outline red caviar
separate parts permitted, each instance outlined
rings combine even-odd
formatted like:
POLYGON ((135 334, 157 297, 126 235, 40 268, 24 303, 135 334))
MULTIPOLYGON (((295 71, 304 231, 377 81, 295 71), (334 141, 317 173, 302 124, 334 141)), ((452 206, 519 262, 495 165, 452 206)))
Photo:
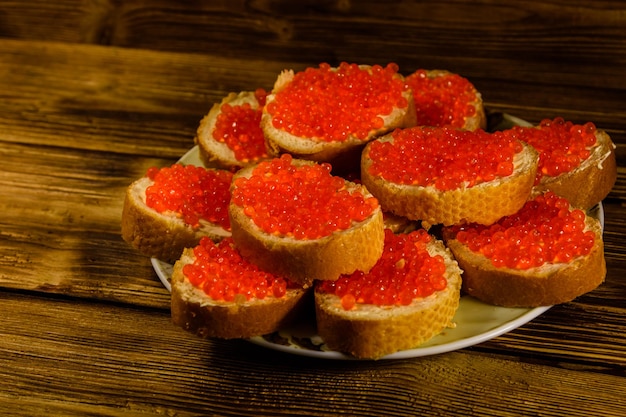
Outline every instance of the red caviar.
POLYGON ((368 218, 378 206, 378 202, 374 197, 366 196, 359 190, 348 190, 344 179, 330 175, 331 167, 328 163, 296 166, 290 154, 285 154, 280 157, 259 163, 254 169, 250 178, 240 177, 235 180, 232 195, 233 203, 243 208, 245 214, 253 220, 258 227, 268 233, 300 239, 314 239, 329 235, 333 232, 350 228, 354 222, 359 222, 368 218))
POLYGON ((369 171, 372 175, 382 177, 389 181, 400 184, 425 186, 433 186, 443 191, 464 187, 470 187, 502 177, 512 175, 514 168, 514 156, 523 150, 523 145, 518 140, 498 133, 489 133, 482 130, 464 131, 453 128, 415 127, 399 130, 392 132, 393 141, 376 141, 370 144, 369 156, 372 162, 369 171))
POLYGON ((464 126, 466 119, 476 115, 475 103, 477 96, 477 92, 474 86, 465 78, 457 74, 452 73, 434 76, 429 76, 427 70, 419 70, 406 77, 406 82, 413 93, 417 116, 417 125, 442 127, 447 126, 460 128, 464 126))
POLYGON ((595 233, 585 227, 585 213, 578 209, 571 209, 568 201, 551 192, 547 192, 526 203, 518 213, 503 218, 491 226, 473 224, 453 227, 458 241, 468 246, 470 250, 480 253, 489 258, 494 266, 525 270, 546 264, 565 263, 590 253, 595 241, 595 233))
POLYGON ((204 237, 197 246, 193 249, 195 258, 194 263, 186 264, 183 268, 183 272, 192 285, 202 290, 212 299, 218 301, 247 301, 253 299, 264 299, 269 296, 279 298, 285 295, 288 288, 295 288, 291 282, 285 279, 263 271, 255 265, 244 260, 234 246, 232 238, 225 238, 217 245, 208 238, 204 237))
POLYGON ((354 308, 356 304, 371 304, 379 306, 408 305, 415 299, 426 297, 447 287, 445 259, 440 255, 431 256, 426 247, 434 238, 424 230, 419 229, 408 234, 394 234, 391 230, 385 229, 385 244, 383 254, 375 266, 367 273, 357 271, 349 275, 343 275, 336 281, 324 281, 320 283, 320 289, 327 293, 334 294, 341 298, 342 307, 347 310, 354 308))
POLYGON ((255 96, 259 105, 255 108, 249 103, 234 106, 230 104, 226 103, 222 105, 220 113, 216 119, 215 126, 212 133, 213 138, 218 141, 226 144, 234 153, 237 160, 244 162, 255 161, 267 157, 264 135, 260 126, 262 111, 267 94, 266 90, 258 89, 255 92, 255 96))
POLYGON ((577 167, 590 156, 592 147, 596 144, 596 126, 590 122, 581 125, 566 121, 562 118, 557 118, 553 120, 545 119, 536 127, 514 127, 505 133, 532 145, 539 153, 539 165, 536 180, 537 184, 543 176, 556 176, 570 171, 577 167))
POLYGON ((384 124, 383 116, 391 114, 395 107, 406 108, 409 104, 403 94, 408 88, 400 75, 396 64, 389 64, 385 67, 376 64, 369 69, 364 69, 356 64, 350 64, 343 62, 336 69, 327 64, 320 64, 318 68, 309 68, 295 74, 292 81, 288 83, 284 89, 276 93, 272 102, 268 103, 267 110, 272 116, 272 123, 275 128, 286 131, 296 136, 326 141, 344 141, 351 135, 365 141, 372 130, 382 128, 384 124))
POLYGON ((227 210, 230 199, 230 186, 233 174, 229 171, 208 169, 191 165, 174 164, 170 167, 159 168, 155 167, 148 169, 146 176, 155 182, 146 189, 146 204, 160 213, 168 211, 177 213, 185 223, 195 228, 199 227, 201 219, 221 226, 227 230, 231 230, 227 210))

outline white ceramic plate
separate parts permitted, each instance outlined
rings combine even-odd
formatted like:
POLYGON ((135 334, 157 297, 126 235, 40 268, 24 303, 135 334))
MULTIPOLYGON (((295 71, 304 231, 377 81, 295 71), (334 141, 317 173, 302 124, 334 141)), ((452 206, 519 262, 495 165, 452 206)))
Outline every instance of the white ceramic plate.
MULTIPOLYGON (((453 321, 456 327, 447 329, 424 344, 416 348, 397 352, 383 357, 380 359, 402 359, 433 355, 461 349, 481 343, 517 328, 529 322, 549 309, 551 306, 535 308, 505 308, 486 304, 468 296, 463 296, 453 321)), ((352 356, 330 350, 324 344, 322 339, 316 334, 313 320, 303 321, 273 334, 247 339, 252 343, 275 350, 297 355, 327 359, 356 360, 352 356)), ((171 292, 170 280, 173 266, 153 258, 152 263, 154 269, 164 286, 171 292)), ((502 113, 490 129, 499 130, 515 125, 529 125, 526 121, 502 113)), ((198 150, 195 146, 179 160, 184 164, 203 165, 199 157, 198 150)), ((598 217, 604 227, 604 209, 600 205, 594 208, 591 214, 598 217)))

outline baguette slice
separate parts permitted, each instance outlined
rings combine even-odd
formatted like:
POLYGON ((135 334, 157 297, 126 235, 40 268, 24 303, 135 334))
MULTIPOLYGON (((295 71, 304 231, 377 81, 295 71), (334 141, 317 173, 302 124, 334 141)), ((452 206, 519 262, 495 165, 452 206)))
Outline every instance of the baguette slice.
POLYGON ((411 89, 415 104, 416 118, 416 125, 441 127, 449 126, 467 130, 486 129, 487 121, 481 94, 469 80, 459 75, 446 70, 430 70, 420 69, 406 77, 406 81, 411 89))
POLYGON ((124 240, 134 248, 144 255, 158 259, 173 264, 181 255, 185 248, 196 246, 202 236, 206 236, 215 242, 231 235, 230 230, 216 223, 211 222, 200 218, 198 227, 193 227, 185 222, 179 214, 171 211, 160 213, 146 204, 146 189, 155 183, 149 177, 142 177, 131 184, 126 191, 122 214, 121 227, 121 234, 124 240))
MULTIPOLYGON (((446 244, 463 270, 463 291, 469 295, 489 304, 510 307, 533 307, 553 305, 568 302, 596 288, 605 280, 606 268, 601 223, 596 219, 587 215, 585 216, 586 231, 592 231, 595 235, 593 247, 587 255, 577 257, 568 262, 546 263, 540 266, 524 269, 494 266, 491 260, 479 252, 472 251, 467 245, 460 242, 449 228, 444 229, 443 234, 446 244)), ((520 252, 526 253, 528 249, 520 248, 520 252)))
MULTIPOLYGON (((347 136, 344 140, 329 141, 316 137, 301 137, 293 134, 283 128, 274 127, 273 121, 274 117, 270 110, 277 97, 299 74, 291 70, 285 70, 278 77, 271 93, 267 98, 267 104, 264 109, 261 124, 266 137, 266 144, 270 155, 277 156, 283 153, 291 153, 295 158, 311 160, 319 162, 329 162, 337 169, 346 166, 346 170, 351 168, 355 159, 357 167, 359 156, 364 144, 376 137, 399 127, 406 127, 415 125, 415 113, 411 92, 408 88, 402 94, 408 105, 402 108, 395 106, 389 114, 378 115, 384 120, 382 127, 376 127, 372 126, 366 138, 358 138, 351 132, 346 132, 347 136)), ((337 98, 333 91, 333 96, 328 98, 328 106, 333 106, 337 98)), ((362 70, 372 72, 372 67, 363 65, 359 65, 362 70)), ((334 120, 319 120, 317 124, 327 123, 332 124, 334 120)), ((314 96, 322 94, 314 88, 310 94, 314 96)), ((403 79, 402 75, 397 74, 397 79, 403 79)), ((319 117, 324 118, 324 114, 320 112, 319 117)), ((359 114, 354 114, 356 120, 359 114)), ((338 71, 338 67, 331 70, 338 71)))
MULTIPOLYGON (((192 248, 187 248, 179 260, 175 263, 172 276, 171 311, 173 323, 178 326, 203 338, 213 337, 226 339, 243 338, 249 338, 274 332, 290 324, 299 317, 302 310, 307 303, 307 290, 300 288, 287 288, 285 295, 277 297, 270 294, 263 298, 254 297, 248 300, 241 296, 231 301, 217 301, 209 296, 202 290, 192 284, 184 272, 185 266, 194 263, 196 257, 192 248)), ((227 244, 229 239, 221 241, 227 244)))
MULTIPOLYGON (((264 104, 265 96, 264 91, 259 90, 255 91, 245 91, 238 93, 231 93, 222 99, 220 103, 214 104, 206 116, 201 120, 194 141, 198 145, 200 158, 205 165, 234 170, 244 166, 250 165, 267 158, 267 153, 265 148, 263 135, 260 125, 260 118, 261 110, 264 104), (258 126, 252 127, 250 132, 246 134, 246 142, 237 142, 237 145, 247 148, 243 159, 221 138, 216 138, 216 125, 225 105, 233 107, 247 105, 254 111, 258 111, 258 126), (259 137, 263 140, 260 144, 255 142, 259 137), (249 150, 254 149, 255 153, 249 150)), ((256 120, 257 116, 249 114, 246 116, 256 120)), ((249 125, 250 121, 245 121, 245 125, 249 125)))
MULTIPOLYGON (((534 188, 534 196, 549 190, 565 198, 575 207, 587 210, 596 205, 606 197, 614 186, 617 176, 617 167, 615 151, 616 147, 609 136, 604 130, 595 130, 596 143, 589 150, 589 156, 576 167, 570 171, 554 176, 543 174, 534 188)), ((552 147, 544 152, 552 152, 552 147)), ((535 128, 523 128, 529 131, 535 128)), ((544 151, 540 151, 540 160, 544 151)), ((531 139, 530 144, 536 145, 531 139)))
MULTIPOLYGON (((350 228, 335 231, 322 237, 307 239, 296 238, 289 234, 268 233, 255 224, 254 220, 245 213, 245 209, 231 201, 229 211, 233 238, 241 253, 246 259, 267 271, 288 278, 298 284, 307 287, 315 280, 336 280, 341 274, 350 273, 358 269, 367 271, 376 263, 382 252, 384 240, 384 227, 382 211, 378 205, 369 216, 361 221, 352 221, 350 228)), ((362 193, 365 198, 372 198, 371 194, 361 185, 344 180, 345 188, 353 193, 362 193)), ((254 167, 247 167, 236 173, 233 182, 233 195, 235 194, 238 178, 247 178, 252 174, 254 167)), ((292 164, 298 166, 313 165, 317 163, 310 161, 293 159, 292 164)), ((301 202, 294 210, 303 210, 315 215, 310 206, 303 206, 301 202)), ((292 159, 287 155, 283 155, 281 159, 292 159)))
POLYGON ((315 303, 318 333, 330 349, 347 353, 358 358, 376 359, 398 351, 417 347, 443 331, 447 327, 453 326, 452 320, 460 302, 461 271, 451 254, 439 240, 432 239, 426 248, 431 256, 441 255, 445 263, 445 278, 447 282, 445 289, 437 291, 425 297, 419 297, 407 304, 381 305, 356 303, 352 309, 347 310, 342 304, 342 300, 338 295, 323 290, 318 282, 315 288, 315 303))
MULTIPOLYGON (((470 187, 464 185, 453 189, 441 190, 432 185, 425 186, 399 183, 387 180, 380 175, 374 175, 369 171, 373 162, 370 156, 372 142, 363 151, 361 162, 361 180, 367 188, 379 201, 383 209, 412 220, 419 220, 426 228, 436 224, 449 225, 464 223, 473 223, 490 224, 505 216, 517 212, 524 204, 530 196, 538 164, 538 153, 531 147, 522 143, 522 150, 513 156, 513 173, 505 177, 497 177, 492 180, 479 183, 470 187)), ((393 133, 375 140, 381 142, 394 142, 393 133)), ((419 152, 408 148, 407 153, 419 152)), ((439 129, 418 127, 412 129, 439 129)))

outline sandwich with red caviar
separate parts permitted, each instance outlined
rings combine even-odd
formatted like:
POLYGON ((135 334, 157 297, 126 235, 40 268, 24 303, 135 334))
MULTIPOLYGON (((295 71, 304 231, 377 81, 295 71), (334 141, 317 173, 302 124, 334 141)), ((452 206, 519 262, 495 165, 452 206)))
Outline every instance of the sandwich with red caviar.
POLYGON ((127 187, 122 214, 121 231, 123 239, 142 254, 173 264, 181 255, 184 249, 197 245, 201 237, 206 236, 216 241, 231 235, 228 214, 228 204, 230 200, 230 188, 233 174, 229 171, 212 169, 190 165, 175 164, 169 167, 148 169, 145 176, 135 181, 127 187))
POLYGON ((361 181, 379 201, 383 210, 421 222, 427 227, 438 224, 449 225, 474 222, 489 225, 502 217, 517 212, 531 195, 538 163, 538 153, 530 146, 518 140, 498 133, 489 133, 482 130, 468 131, 447 127, 423 127, 419 126, 395 131, 371 142, 364 149, 361 161, 361 181))
POLYGON ((334 167, 357 159, 364 144, 378 136, 399 127, 415 125, 415 114, 411 92, 395 64, 370 66, 342 63, 336 68, 324 63, 316 68, 311 67, 299 72, 288 70, 282 72, 277 79, 263 111, 261 126, 265 134, 268 150, 273 157, 287 152, 297 158, 332 163, 334 167))
POLYGON ((472 83, 466 78, 446 70, 433 70, 419 69, 406 77, 406 83, 410 87, 415 105, 416 117, 416 125, 420 126, 453 127, 468 130, 485 129, 487 120, 481 95, 472 83))
POLYGON ((315 302, 318 333, 330 349, 347 353, 358 358, 376 359, 398 351, 417 347, 450 326, 460 301, 461 271, 450 253, 441 242, 422 229, 406 234, 395 234, 389 230, 385 230, 385 249, 377 264, 367 273, 360 271, 341 276, 338 280, 318 282, 315 287, 315 302))
POLYGON ((342 274, 361 270, 368 271, 376 262, 382 253, 384 228, 382 212, 377 200, 361 185, 330 174, 331 168, 329 164, 295 159, 285 153, 279 158, 261 162, 255 166, 244 168, 234 175, 229 210, 233 238, 242 255, 265 270, 290 279, 303 286, 310 286, 314 280, 335 280, 342 274))
POLYGON ((617 174, 615 150, 615 146, 608 134, 590 122, 581 125, 559 118, 543 120, 537 127, 514 127, 506 133, 533 146, 539 152, 539 167, 535 184, 536 194, 549 190, 565 198, 575 207, 588 209, 597 204, 607 196, 615 183, 617 174))
POLYGON ((267 157, 264 134, 260 126, 261 116, 267 93, 262 88, 255 91, 245 91, 238 93, 232 93, 222 99, 220 103, 215 103, 208 113, 201 121, 194 141, 198 145, 200 158, 206 166, 215 166, 226 169, 234 169, 253 164, 267 157))
POLYGON ((567 302, 598 287, 604 280, 606 274, 601 225, 598 220, 587 215, 584 210, 572 208, 567 200, 551 192, 546 192, 527 202, 519 212, 488 226, 473 224, 454 226, 443 230, 444 240, 463 270, 463 290, 468 294, 489 304, 511 307, 532 307, 552 305, 567 302))
POLYGON ((271 333, 289 325, 300 316, 305 305, 308 291, 281 277, 262 271, 256 266, 243 259, 235 247, 231 238, 225 238, 217 244, 204 237, 196 247, 186 249, 180 259, 175 263, 172 276, 171 311, 173 324, 204 338, 212 337, 228 339, 245 338, 271 333))

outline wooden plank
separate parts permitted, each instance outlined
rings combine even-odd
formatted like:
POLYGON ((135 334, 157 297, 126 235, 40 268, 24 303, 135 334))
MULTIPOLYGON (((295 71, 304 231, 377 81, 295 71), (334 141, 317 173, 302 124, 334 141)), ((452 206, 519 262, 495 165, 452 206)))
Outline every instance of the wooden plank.
POLYGON ((3 1, 1 7, 2 11, 0 29, 0 37, 23 39, 54 40, 66 42, 94 42, 99 41, 101 29, 113 11, 112 5, 106 1, 62 0, 50 2, 36 0, 35 2, 3 1))
MULTIPOLYGON (((125 113, 140 107, 145 117, 155 116, 150 112, 157 112, 160 119, 151 120, 156 123, 153 133, 158 130, 161 119, 193 113, 200 117, 208 106, 228 92, 259 87, 270 88, 279 71, 285 68, 301 69, 306 65, 317 65, 318 61, 305 58, 301 63, 255 62, 232 60, 220 57, 167 53, 163 54, 123 49, 93 48, 44 43, 24 44, 7 41, 0 51, 8 57, 0 68, 7 82, 20 86, 19 96, 9 91, 3 92, 5 98, 23 105, 30 104, 24 116, 43 106, 40 112, 57 103, 74 109, 79 117, 80 106, 87 99, 92 99, 92 111, 95 121, 100 112, 108 111, 111 115, 141 122, 141 114, 125 113), (28 74, 26 81, 33 84, 24 84, 24 74, 28 74), (47 99, 41 98, 44 91, 49 95, 47 99), (113 103, 117 104, 115 109, 109 108, 113 103)), ((624 83, 620 67, 606 67, 610 74, 571 74, 577 87, 560 85, 549 87, 526 78, 517 61, 485 60, 477 58, 448 57, 449 61, 466 60, 484 75, 484 67, 496 67, 505 73, 490 78, 478 77, 471 79, 483 92, 485 100, 497 106, 505 97, 510 100, 511 82, 527 84, 527 88, 519 89, 522 94, 519 107, 528 100, 537 100, 544 113, 532 118, 537 121, 544 117, 553 117, 555 113, 548 113, 545 108, 557 107, 551 112, 579 112, 578 120, 593 120, 603 111, 622 114, 624 109, 612 107, 615 103, 623 103, 624 83), (587 108, 583 105, 592 96, 603 97, 598 102, 602 107, 587 108), (602 81, 600 85, 586 85, 591 81, 602 81), (563 97, 573 101, 567 107, 563 97)), ((562 80, 568 76, 556 71, 553 76, 562 80)), ((192 123, 194 130, 198 120, 194 119, 192 123)))
MULTIPOLYGON (((400 1, 384 5, 374 1, 351 2, 222 2, 178 2, 170 0, 136 0, 119 3, 66 0, 54 7, 48 2, 37 1, 27 7, 18 2, 11 2, 3 9, 7 25, 4 36, 16 38, 106 44, 123 47, 215 55, 220 58, 257 60, 262 68, 263 62, 301 63, 312 66, 322 62, 398 63, 405 74, 419 68, 445 68, 471 78, 483 93, 486 101, 495 104, 510 101, 513 82, 527 82, 528 88, 517 88, 516 99, 521 105, 583 112, 581 119, 591 120, 600 112, 623 108, 626 85, 623 69, 626 61, 626 7, 614 2, 558 1, 502 3, 498 2, 444 1, 435 4, 400 1), (594 109, 586 108, 590 96, 598 100, 594 109), (484 75, 490 67, 489 78, 484 75)), ((202 78, 204 65, 190 66, 188 73, 202 78)), ((171 55, 171 63, 176 66, 181 60, 171 55)), ((148 55, 145 62, 148 71, 152 64, 148 55)), ((554 113, 546 112, 538 117, 552 117, 554 113)), ((242 90, 247 85, 245 81, 238 84, 242 90)), ((211 67, 213 58, 203 62, 211 67)))
POLYGON ((0 140, 5 141, 96 150, 107 150, 137 155, 178 157, 193 144, 193 139, 200 120, 213 104, 231 91, 271 87, 283 64, 267 62, 254 62, 208 56, 131 50, 106 47, 44 43, 28 43, 0 40, 0 72, 4 85, 15 86, 0 92, 0 140))
POLYGON ((374 416, 443 415, 512 415, 511 409, 527 414, 586 416, 593 415, 618 416, 626 412, 626 404, 620 384, 621 377, 584 364, 552 362, 545 356, 517 361, 514 356, 505 357, 468 350, 414 360, 349 362, 327 361, 275 352, 241 341, 202 340, 173 326, 166 312, 60 299, 56 300, 2 293, 0 299, 5 312, 0 319, 0 377, 4 383, 0 395, 0 411, 12 410, 12 415, 37 415, 44 409, 55 415, 100 415, 113 416, 145 414, 186 416, 197 415, 309 415, 324 416, 337 415, 349 409, 352 415, 374 416), (36 321, 38 326, 23 326, 36 321), (451 387, 457 387, 458 393, 451 392, 451 387))
POLYGON ((169 308, 169 295, 159 282, 146 257, 137 253, 120 238, 120 222, 125 189, 135 179, 143 175, 148 167, 166 165, 171 161, 154 158, 130 158, 123 155, 49 147, 28 146, 6 143, 0 148, 0 156, 5 162, 0 173, 0 211, 4 213, 0 222, 0 287, 60 293, 75 296, 129 302, 135 304, 169 308), (34 167, 46 167, 45 171, 33 172, 34 167))
MULTIPOLYGON (((611 375, 626 365, 626 345, 623 340, 625 327, 622 321, 625 311, 622 300, 617 298, 617 293, 601 288, 572 302, 552 307, 548 312, 520 328, 473 348, 478 351, 497 353, 503 355, 518 355, 528 360, 550 360, 553 365, 567 367, 569 363, 575 363, 581 368, 591 368, 611 375)), ((625 283, 621 282, 621 290, 623 294, 625 283)))
MULTIPOLYGON (((28 43, 0 40, 0 76, 6 84, 14 87, 0 92, 0 140, 23 143, 68 146, 75 148, 116 151, 130 154, 178 157, 189 148, 200 120, 212 104, 231 91, 271 87, 278 73, 285 68, 301 69, 308 65, 318 65, 313 61, 287 64, 274 61, 251 61, 207 55, 183 54, 49 43, 28 43)), ((558 116, 580 122, 593 121, 611 134, 617 144, 626 143, 626 127, 618 121, 626 119, 624 100, 626 87, 610 81, 603 88, 534 85, 527 80, 528 88, 515 88, 517 97, 511 98, 509 93, 524 75, 515 71, 519 63, 497 61, 485 62, 478 60, 472 65, 491 65, 500 69, 503 73, 492 79, 478 78, 473 80, 483 93, 487 106, 495 110, 505 111, 533 122, 558 116), (590 109, 588 105, 590 99, 599 104, 590 109)), ((604 77, 605 82, 616 77, 622 80, 622 69, 615 67, 613 75, 604 77)), ((623 152, 618 149, 618 156, 623 159, 623 152)), ((581 82, 586 82, 589 77, 582 77, 581 82)))
POLYGON ((585 2, 581 0, 566 2, 556 0, 506 3, 485 0, 478 5, 471 1, 441 1, 434 4, 399 1, 388 4, 372 1, 353 3, 343 1, 303 2, 282 1, 236 2, 213 1, 199 2, 179 2, 171 0, 136 0, 119 3, 106 1, 65 0, 54 4, 40 0, 29 3, 29 8, 18 2, 8 2, 3 7, 6 23, 2 35, 16 38, 99 43, 141 48, 205 53, 217 49, 233 57, 245 55, 253 59, 290 60, 305 50, 314 62, 357 55, 369 61, 383 61, 389 58, 389 50, 396 51, 402 59, 412 61, 423 56, 439 56, 510 57, 527 62, 543 61, 548 57, 576 66, 593 62, 599 56, 606 57, 624 52, 624 6, 610 1, 585 2), (482 45, 481 52, 474 47, 482 45))
POLYGON ((0 153, 3 163, 0 173, 0 300, 4 313, 0 319, 0 415, 216 415, 225 416, 248 415, 528 415, 626 415, 623 387, 626 352, 624 319, 626 221, 623 216, 626 170, 619 168, 617 184, 605 202, 605 250, 609 268, 605 284, 573 302, 557 306, 526 325, 481 345, 440 356, 387 362, 335 362, 283 354, 240 341, 201 340, 171 325, 168 296, 146 258, 131 250, 118 235, 123 189, 150 166, 170 164, 191 146, 197 123, 210 106, 228 92, 270 86, 280 70, 343 60, 372 63, 398 62, 405 73, 415 68, 446 68, 466 76, 477 85, 490 109, 506 111, 533 122, 556 115, 577 121, 592 121, 609 132, 618 146, 618 164, 626 166, 626 78, 622 77, 626 55, 626 6, 612 1, 474 2, 463 0, 425 4, 404 0, 390 3, 333 1, 181 2, 170 0, 0 2, 0 153))

